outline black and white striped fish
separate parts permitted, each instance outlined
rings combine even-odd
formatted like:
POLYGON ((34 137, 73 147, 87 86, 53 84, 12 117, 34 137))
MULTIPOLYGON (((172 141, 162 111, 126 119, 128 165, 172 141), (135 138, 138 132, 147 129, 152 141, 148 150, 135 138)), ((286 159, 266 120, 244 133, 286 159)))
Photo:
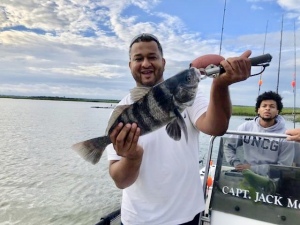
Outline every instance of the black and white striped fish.
POLYGON ((94 164, 95 164, 99 161, 106 146, 111 143, 109 135, 116 126, 121 122, 124 124, 131 123, 136 123, 141 130, 141 135, 143 135, 151 132, 166 125, 166 131, 170 137, 176 140, 181 140, 181 130, 184 132, 186 140, 188 139, 187 134, 187 128, 181 113, 185 108, 192 105, 194 101, 197 92, 198 84, 200 81, 200 74, 198 69, 192 67, 192 68, 185 70, 166 80, 150 88, 142 87, 136 87, 131 92, 131 97, 134 103, 130 105, 124 105, 116 107, 112 113, 106 131, 106 136, 98 137, 78 143, 72 146, 75 151, 86 160, 94 164))

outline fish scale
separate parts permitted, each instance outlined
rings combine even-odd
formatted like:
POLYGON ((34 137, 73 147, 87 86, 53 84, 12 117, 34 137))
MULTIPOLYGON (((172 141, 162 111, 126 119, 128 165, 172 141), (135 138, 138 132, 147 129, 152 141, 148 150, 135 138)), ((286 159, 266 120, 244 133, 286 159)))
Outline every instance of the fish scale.
POLYGON ((169 118, 168 110, 165 103, 164 105, 164 102, 165 100, 168 95, 168 93, 161 88, 159 87, 160 88, 156 88, 148 97, 148 104, 147 104, 149 109, 147 112, 147 116, 148 114, 151 119, 151 122, 149 119, 149 123, 151 123, 154 127, 167 120, 165 119, 169 118))

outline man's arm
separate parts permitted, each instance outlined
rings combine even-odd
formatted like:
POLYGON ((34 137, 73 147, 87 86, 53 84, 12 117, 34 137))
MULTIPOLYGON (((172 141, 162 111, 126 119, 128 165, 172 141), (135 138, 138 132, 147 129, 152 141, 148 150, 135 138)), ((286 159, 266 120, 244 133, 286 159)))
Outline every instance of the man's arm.
POLYGON ((123 189, 130 186, 130 185, 134 183, 137 178, 139 174, 139 170, 142 160, 143 159, 139 158, 134 160, 129 160, 126 158, 122 158, 121 160, 117 161, 110 161, 109 166, 109 171, 110 175, 118 188, 123 189))
POLYGON ((251 50, 248 50, 239 57, 229 58, 225 60, 220 63, 224 68, 226 72, 221 75, 213 80, 211 88, 209 105, 206 112, 200 116, 196 122, 196 127, 201 131, 207 134, 218 136, 224 134, 228 128, 229 121, 231 116, 231 112, 232 108, 229 91, 229 85, 241 81, 246 80, 250 75, 251 67, 251 63, 248 58, 251 54, 251 50))
POLYGON ((231 135, 228 139, 227 137, 226 140, 225 139, 223 147, 224 149, 224 155, 226 160, 230 165, 235 167, 237 165, 242 164, 239 158, 238 158, 236 153, 239 146, 242 146, 242 142, 240 137, 235 135, 231 135))
POLYGON ((109 172, 117 187, 121 189, 128 187, 135 182, 138 176, 140 167, 142 161, 143 151, 142 147, 137 144, 140 134, 140 128, 137 127, 137 124, 127 124, 124 126, 121 122, 113 131, 110 136, 113 144, 114 148, 119 156, 122 156, 121 160, 117 161, 110 161, 109 168, 109 172))
POLYGON ((297 129, 288 129, 286 132, 287 135, 289 135, 287 138, 287 140, 291 141, 295 141, 300 142, 300 128, 295 128, 297 129))

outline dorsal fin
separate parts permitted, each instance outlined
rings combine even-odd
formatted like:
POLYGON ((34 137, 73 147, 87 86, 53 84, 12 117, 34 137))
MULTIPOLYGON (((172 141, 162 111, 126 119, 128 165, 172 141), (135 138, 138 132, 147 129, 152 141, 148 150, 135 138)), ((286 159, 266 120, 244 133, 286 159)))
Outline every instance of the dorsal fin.
POLYGON ((131 106, 129 105, 120 105, 118 106, 114 109, 108 122, 107 128, 106 130, 106 134, 108 134, 108 132, 111 127, 119 116, 121 115, 123 111, 129 107, 131 106))
POLYGON ((146 95, 151 89, 151 87, 136 87, 130 90, 131 98, 132 101, 135 102, 137 101, 146 95))
MULTIPOLYGON (((108 134, 108 132, 116 120, 123 112, 125 110, 132 105, 120 105, 116 107, 112 113, 112 114, 108 122, 108 125, 106 130, 106 134, 108 134)), ((151 89, 151 87, 136 87, 130 90, 131 100, 134 102, 138 101, 140 99, 146 95, 151 89)))

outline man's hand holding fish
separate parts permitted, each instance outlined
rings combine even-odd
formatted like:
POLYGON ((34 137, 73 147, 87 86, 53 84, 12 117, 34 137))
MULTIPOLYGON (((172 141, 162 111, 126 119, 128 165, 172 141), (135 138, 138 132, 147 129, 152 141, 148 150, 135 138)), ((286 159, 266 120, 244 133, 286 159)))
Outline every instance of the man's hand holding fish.
POLYGON ((95 164, 99 161, 103 151, 106 149, 109 163, 109 172, 117 187, 123 189, 121 212, 121 220, 124 225, 143 225, 161 224, 168 225, 177 224, 198 225, 200 212, 205 209, 203 190, 199 174, 199 131, 212 135, 221 135, 226 132, 231 114, 231 104, 228 86, 233 83, 245 80, 249 77, 251 67, 249 57, 252 51, 246 51, 239 57, 229 58, 225 61, 221 56, 214 64, 221 64, 226 71, 212 82, 209 101, 198 86, 202 76, 197 68, 206 68, 210 63, 204 55, 195 68, 192 66, 165 80, 163 76, 166 62, 163 56, 163 50, 158 38, 151 34, 143 33, 134 37, 129 46, 129 67, 136 84, 129 94, 122 99, 114 110, 108 123, 106 135, 73 145, 74 150, 87 160, 95 164))

